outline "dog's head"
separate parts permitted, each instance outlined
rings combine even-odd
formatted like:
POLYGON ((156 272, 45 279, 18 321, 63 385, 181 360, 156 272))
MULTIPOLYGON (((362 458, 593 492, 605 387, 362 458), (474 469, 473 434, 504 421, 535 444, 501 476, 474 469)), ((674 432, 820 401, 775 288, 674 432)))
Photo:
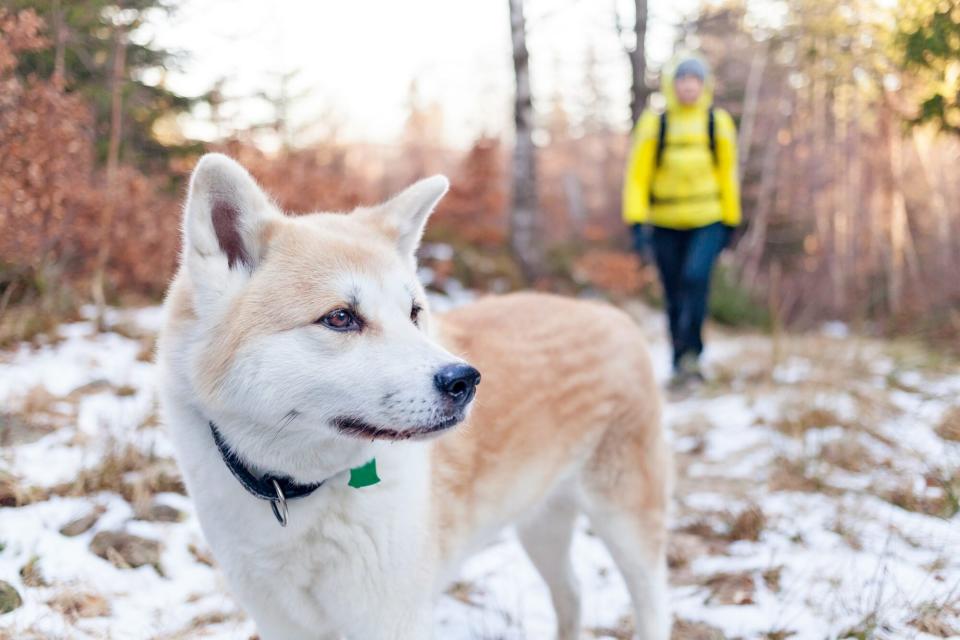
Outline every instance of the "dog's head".
POLYGON ((242 167, 224 155, 210 154, 201 159, 193 174, 184 217, 183 272, 190 283, 189 344, 186 367, 198 400, 237 447, 279 450, 308 449, 338 440, 403 440, 433 436, 465 419, 481 375, 462 359, 448 352, 431 338, 428 302, 416 275, 415 253, 428 217, 449 186, 442 175, 422 180, 380 206, 359 209, 348 215, 322 213, 293 217, 283 216, 242 167))

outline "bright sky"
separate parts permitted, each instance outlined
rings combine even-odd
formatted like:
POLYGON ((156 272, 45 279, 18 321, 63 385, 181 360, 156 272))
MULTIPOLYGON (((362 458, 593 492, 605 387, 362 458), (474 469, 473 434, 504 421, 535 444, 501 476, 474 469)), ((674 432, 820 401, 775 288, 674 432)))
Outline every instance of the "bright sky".
MULTIPOLYGON (((182 70, 168 73, 170 87, 185 94, 199 94, 221 78, 226 80, 224 93, 229 97, 249 97, 261 92, 278 93, 280 73, 298 71, 290 92, 301 96, 290 116, 306 137, 317 136, 334 125, 344 139, 386 143, 396 141, 407 117, 411 82, 415 79, 423 103, 437 102, 444 112, 444 135, 451 144, 466 145, 481 132, 501 133, 510 131, 513 83, 507 0, 185 0, 173 17, 150 26, 144 34, 186 53, 182 70)), ((574 114, 583 97, 582 89, 588 49, 593 48, 613 118, 625 122, 629 97, 629 66, 613 25, 616 4, 627 29, 633 21, 632 0, 527 0, 528 39, 535 99, 541 112, 549 108, 552 97, 559 91, 574 114)), ((699 5, 700 0, 651 0, 647 44, 650 63, 655 69, 671 55, 675 25, 699 5)), ((237 100, 228 115, 240 126, 271 119, 271 110, 262 100, 237 100)), ((191 134, 209 138, 214 132, 202 123, 203 115, 185 124, 191 134)))

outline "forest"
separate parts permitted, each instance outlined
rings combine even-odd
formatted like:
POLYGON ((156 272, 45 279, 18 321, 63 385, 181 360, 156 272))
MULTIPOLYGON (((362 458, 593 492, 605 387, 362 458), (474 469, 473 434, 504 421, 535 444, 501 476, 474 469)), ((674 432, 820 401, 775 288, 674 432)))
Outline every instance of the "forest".
MULTIPOLYGON (((577 96, 531 95, 525 49, 517 71, 516 131, 485 132, 464 150, 443 143, 441 108, 419 97, 415 80, 410 86, 405 127, 396 143, 372 144, 338 139, 335 129, 300 145, 287 116, 298 97, 284 88, 296 70, 280 78, 278 91, 263 94, 272 116, 241 130, 220 118, 230 107, 221 83, 196 96, 177 95, 163 83, 165 67, 190 63, 136 35, 144 23, 176 8, 163 1, 38 3, 14 0, 3 9, 0 73, 2 77, 0 219, 6 232, 0 240, 0 298, 5 340, 28 336, 55 318, 70 316, 82 302, 114 303, 132 296, 158 300, 176 264, 178 209, 188 171, 204 150, 224 150, 241 160, 288 211, 342 210, 379 200, 414 178, 438 171, 449 174, 453 189, 436 216, 430 235, 456 247, 450 265, 439 265, 473 288, 502 290, 526 286, 569 292, 595 288, 604 295, 658 297, 652 278, 632 256, 618 210, 631 123, 644 105, 658 101, 656 74, 643 59, 647 3, 636 2, 634 16, 608 7, 610 38, 619 41, 632 76, 630 96, 614 96, 602 80, 601 61, 588 55, 577 96), (183 117, 201 109, 219 135, 214 140, 191 140, 182 131, 183 117), (266 130, 277 143, 269 152, 258 143, 266 130)), ((959 157, 957 3, 917 0, 893 6, 877 0, 826 3, 790 0, 775 19, 742 2, 708 3, 677 27, 676 47, 701 50, 717 72, 717 104, 731 111, 738 125, 745 222, 738 243, 716 276, 713 317, 731 324, 809 328, 829 320, 840 320, 868 333, 908 335, 955 346, 960 327, 957 279, 959 182, 951 175, 959 157)))

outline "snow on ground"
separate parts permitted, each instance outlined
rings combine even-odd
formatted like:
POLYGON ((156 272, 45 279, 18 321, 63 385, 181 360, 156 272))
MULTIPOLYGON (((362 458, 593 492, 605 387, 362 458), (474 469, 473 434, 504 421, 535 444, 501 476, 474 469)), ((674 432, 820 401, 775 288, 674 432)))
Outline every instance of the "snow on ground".
MULTIPOLYGON (((677 494, 670 559, 676 638, 937 638, 960 633, 960 375, 910 351, 852 337, 832 327, 818 336, 771 339, 753 335, 714 335, 705 361, 710 381, 704 388, 669 400, 664 414, 677 457, 677 494)), ((63 325, 57 333, 0 354, 0 577, 20 593, 22 606, 0 616, 0 638, 249 638, 255 627, 235 605, 207 550, 189 499, 182 494, 166 437, 156 418, 151 359, 158 309, 112 311, 109 331, 97 333, 91 321, 63 325), (121 542, 104 543, 111 531, 128 535, 121 542)), ((510 530, 464 565, 461 578, 441 600, 436 613, 438 639, 550 638, 554 623, 548 595, 510 530)), ((584 597, 584 638, 629 638, 630 621, 627 593, 606 551, 583 520, 575 542, 574 561, 584 597)), ((659 316, 633 304, 627 308, 648 331, 660 379, 667 379, 667 351, 659 316)))

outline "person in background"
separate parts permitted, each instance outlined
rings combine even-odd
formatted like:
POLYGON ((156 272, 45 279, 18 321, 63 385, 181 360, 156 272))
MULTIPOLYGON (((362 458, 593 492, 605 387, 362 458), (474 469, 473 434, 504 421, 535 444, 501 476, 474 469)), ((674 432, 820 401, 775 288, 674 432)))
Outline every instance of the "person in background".
POLYGON ((713 80, 705 63, 699 57, 689 56, 680 59, 673 69, 664 71, 660 88, 666 99, 666 110, 661 114, 648 109, 642 115, 635 128, 624 182, 623 219, 631 228, 634 250, 647 261, 651 250, 663 285, 673 351, 673 386, 681 386, 691 381, 703 381, 698 360, 703 350, 702 327, 707 310, 710 279, 715 259, 728 244, 741 219, 735 125, 728 112, 712 106, 713 80))

